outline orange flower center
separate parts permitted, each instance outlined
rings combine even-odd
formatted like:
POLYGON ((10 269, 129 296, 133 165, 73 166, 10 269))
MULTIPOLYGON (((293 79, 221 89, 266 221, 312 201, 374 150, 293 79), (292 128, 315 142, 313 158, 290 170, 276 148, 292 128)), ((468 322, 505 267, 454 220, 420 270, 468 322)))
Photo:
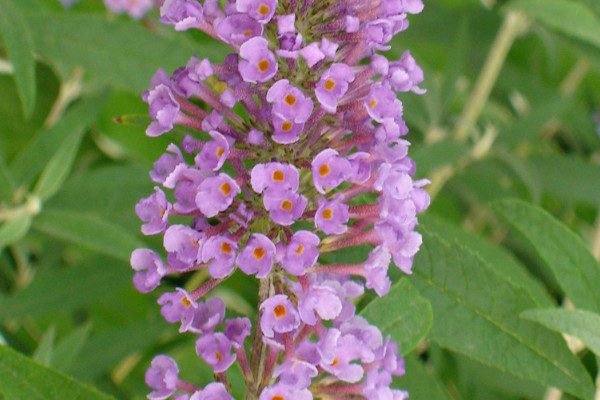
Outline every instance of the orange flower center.
POLYGON ((224 242, 222 242, 221 249, 222 253, 226 253, 227 254, 231 253, 232 250, 231 247, 228 243, 224 242))
POLYGON ((330 91, 334 88, 336 84, 334 80, 330 79, 327 79, 324 84, 325 90, 326 88, 329 92, 330 91))
POLYGON ((243 33, 244 36, 246 37, 250 37, 253 33, 253 31, 251 30, 245 30, 243 33))
POLYGON ((230 194, 231 190, 230 184, 226 182, 221 185, 220 189, 223 194, 224 195, 226 196, 230 194))
POLYGON ((328 219, 328 220, 332 218, 333 214, 333 210, 332 212, 331 208, 326 208, 328 209, 323 210, 322 214, 323 218, 328 219))
POLYGON ((265 251, 262 247, 258 247, 253 250, 253 255, 257 260, 261 260, 264 256, 266 252, 265 251))
POLYGON ((261 3, 258 9, 258 13, 263 16, 267 15, 269 13, 270 9, 271 8, 266 5, 267 4, 261 3))
POLYGON ((222 361, 223 359, 222 354, 221 356, 220 352, 215 352, 215 355, 219 361, 222 361))
POLYGON ((303 247, 301 244, 299 244, 297 250, 295 251, 298 255, 302 254, 304 248, 303 247))
POLYGON ((188 299, 188 298, 184 296, 181 300, 181 303, 187 308, 191 307, 191 303, 188 299))
POLYGON ((221 147, 218 147, 216 153, 219 158, 223 155, 224 151, 225 150, 221 147))
POLYGON ((278 318, 280 318, 286 315, 286 310, 285 306, 281 305, 277 305, 274 309, 273 311, 274 315, 278 318))
POLYGON ((284 400, 286 399, 282 396, 276 395, 272 397, 272 400, 284 400))
POLYGON ((377 100, 374 98, 370 101, 369 106, 372 110, 377 104, 377 100))
POLYGON ((272 177, 273 181, 280 181, 278 182, 284 181, 284 175, 283 171, 277 170, 273 172, 272 177))
POLYGON ((289 105, 290 106, 294 106, 294 105, 296 102, 296 98, 294 95, 290 94, 287 94, 284 99, 285 103, 289 105))
POLYGON ((257 65, 260 72, 265 72, 269 68, 270 64, 268 60, 264 59, 260 61, 259 61, 257 65))
POLYGON ((320 166, 319 170, 319 174, 322 178, 330 173, 330 169, 328 165, 329 164, 324 164, 320 166))
POLYGON ((331 364, 332 367, 336 367, 334 366, 338 365, 339 361, 337 357, 336 357, 331 364))
POLYGON ((286 199, 281 204, 281 208, 286 211, 290 211, 292 208, 292 202, 286 199))

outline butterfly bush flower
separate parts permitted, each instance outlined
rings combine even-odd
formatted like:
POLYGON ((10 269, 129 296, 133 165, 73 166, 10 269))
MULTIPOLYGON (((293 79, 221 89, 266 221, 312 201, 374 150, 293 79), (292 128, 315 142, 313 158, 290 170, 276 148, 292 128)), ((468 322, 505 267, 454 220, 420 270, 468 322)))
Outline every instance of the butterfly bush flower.
POLYGON ((205 279, 195 287, 168 289, 157 299, 166 322, 178 324, 181 333, 196 335, 196 354, 214 370, 216 381, 202 388, 179 379, 177 363, 166 356, 156 356, 146 375, 150 399, 233 399, 226 373, 237 362, 245 378, 247 399, 279 400, 324 398, 405 399, 408 393, 390 386, 394 376, 404 375, 404 360, 398 354, 398 346, 362 317, 356 316, 355 300, 368 289, 383 297, 390 289, 389 268, 397 268, 409 275, 422 238, 415 230, 418 215, 428 207, 427 180, 414 180, 416 165, 408 156, 409 142, 403 138, 408 133, 398 93, 422 94, 423 72, 408 50, 397 60, 390 61, 381 53, 390 49, 393 37, 408 28, 408 15, 422 12, 423 0, 227 0, 166 0, 160 9, 160 21, 178 30, 199 30, 232 48, 222 65, 195 56, 170 75, 159 69, 143 96, 152 120, 146 131, 148 136, 168 135, 177 125, 188 133, 180 143, 171 143, 154 164, 149 178, 158 186, 135 207, 145 235, 163 235, 163 256, 149 249, 136 249, 131 258, 136 289, 146 293, 156 289, 164 277, 202 271, 205 279), (244 274, 260 281, 256 320, 226 315, 225 304, 210 291, 233 274, 244 274), (363 244, 371 251, 349 263, 324 263, 330 253, 339 252, 363 244))

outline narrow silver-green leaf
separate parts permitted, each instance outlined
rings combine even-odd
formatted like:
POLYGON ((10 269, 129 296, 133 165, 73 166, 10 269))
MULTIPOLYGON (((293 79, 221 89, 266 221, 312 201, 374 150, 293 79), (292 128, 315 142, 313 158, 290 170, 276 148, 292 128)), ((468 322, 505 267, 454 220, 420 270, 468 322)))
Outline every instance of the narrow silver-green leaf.
POLYGON ((20 214, 4 223, 0 227, 0 250, 7 246, 16 242, 21 239, 26 235, 30 228, 32 223, 32 217, 25 213, 20 213, 20 214))
POLYGON ((566 294, 577 307, 600 313, 600 267, 595 259, 583 241, 579 237, 541 208, 516 200, 504 200, 493 203, 492 208, 498 213, 502 215, 529 240, 544 261, 550 268, 566 294))
POLYGON ((59 122, 55 125, 47 129, 36 134, 30 141, 15 157, 9 165, 13 175, 18 184, 23 184, 28 185, 34 177, 40 173, 58 150, 67 138, 85 131, 93 122, 97 117, 107 99, 107 92, 104 92, 99 95, 90 97, 70 108, 59 122))
POLYGON ((433 315, 431 305, 428 300, 422 297, 408 279, 402 279, 391 287, 390 292, 385 296, 377 298, 369 303, 359 314, 364 317, 372 324, 378 326, 384 335, 391 335, 392 339, 398 344, 399 353, 403 355, 407 354, 414 349, 417 345, 427 334, 433 324, 433 315))
POLYGON ((144 247, 144 244, 128 231, 93 214, 63 210, 46 210, 36 218, 33 225, 34 229, 52 236, 86 247, 90 249, 128 262, 131 254, 135 248, 144 247))
POLYGON ((526 309, 535 308, 536 304, 527 292, 515 286, 491 268, 476 254, 454 241, 446 241, 427 231, 424 235, 424 244, 416 257, 412 281, 424 296, 430 300, 434 313, 434 322, 429 337, 445 348, 457 352, 482 363, 525 379, 536 381, 544 385, 556 387, 585 399, 592 399, 594 391, 590 377, 578 358, 571 353, 560 335, 547 331, 538 325, 521 320, 517 315, 526 309))
POLYGON ((13 2, 9 0, 0 0, 0 32, 11 62, 13 67, 13 72, 22 103, 25 116, 29 117, 32 115, 35 104, 36 90, 34 48, 31 32, 27 21, 17 7, 15 7, 13 2))
POLYGON ((75 399, 98 400, 115 400, 113 398, 85 385, 80 384, 71 378, 43 366, 7 347, 0 345, 0 392, 5 400, 56 400, 75 399))
POLYGON ((67 178, 70 172, 82 140, 84 131, 80 130, 66 139, 44 169, 35 187, 34 192, 41 200, 46 200, 55 194, 61 187, 67 178))
POLYGON ((552 29, 577 39, 584 41, 597 47, 600 47, 600 18, 589 8, 582 4, 568 0, 515 0, 510 3, 509 7, 514 10, 520 10, 544 25, 552 29))
POLYGON ((524 311, 520 317, 537 322, 552 330, 571 335, 580 339, 591 351, 600 356, 600 315, 598 314, 583 310, 570 310, 559 308, 553 309, 536 309, 524 311))

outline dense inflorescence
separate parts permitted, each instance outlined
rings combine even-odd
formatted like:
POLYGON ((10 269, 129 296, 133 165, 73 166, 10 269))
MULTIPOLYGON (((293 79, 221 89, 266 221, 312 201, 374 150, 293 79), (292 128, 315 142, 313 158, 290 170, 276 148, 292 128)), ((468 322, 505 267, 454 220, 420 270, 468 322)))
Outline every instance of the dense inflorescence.
POLYGON ((353 300, 362 295, 365 286, 383 297, 392 285, 387 271, 391 261, 408 275, 421 242, 416 216, 430 204, 424 180, 414 181, 415 163, 407 156, 409 143, 402 138, 408 131, 396 92, 422 93, 423 73, 407 50, 398 61, 390 62, 378 52, 389 50, 392 37, 408 28, 407 15, 421 12, 423 0, 229 0, 222 8, 217 0, 166 0, 160 10, 160 21, 179 30, 198 29, 233 48, 222 65, 194 57, 170 76, 160 69, 143 95, 153 120, 145 133, 157 137, 175 129, 188 133, 179 145, 171 144, 155 164, 150 176, 157 185, 154 193, 135 206, 145 235, 162 235, 166 259, 149 249, 136 249, 131 256, 135 287, 142 292, 153 291, 165 276, 205 270, 209 278, 192 291, 179 288, 158 298, 162 314, 169 323, 180 323, 180 331, 197 333, 196 354, 212 367, 217 381, 201 389, 178 378, 178 365, 164 354, 156 357, 146 375, 150 399, 230 399, 226 371, 237 362, 246 380, 247 399, 405 399, 408 393, 390 388, 392 377, 405 373, 397 345, 356 313, 353 300), (260 280, 258 321, 253 325, 247 317, 225 319, 225 303, 207 294, 237 270, 260 280), (323 255, 360 245, 370 245, 369 256, 350 264, 322 263, 323 255), (254 328, 253 343, 245 342, 254 328))

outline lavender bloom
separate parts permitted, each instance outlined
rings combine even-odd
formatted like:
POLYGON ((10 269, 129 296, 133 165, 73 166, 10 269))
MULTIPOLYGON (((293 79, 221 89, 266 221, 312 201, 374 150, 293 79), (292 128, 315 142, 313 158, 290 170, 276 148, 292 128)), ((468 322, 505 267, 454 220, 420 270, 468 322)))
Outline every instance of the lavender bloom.
POLYGON ((175 144, 170 144, 167 148, 167 153, 163 154, 153 165, 154 169, 150 172, 150 176, 153 181, 160 184, 164 183, 167 178, 175 169, 178 165, 184 163, 183 156, 179 148, 175 144))
POLYGON ((316 189, 323 194, 328 190, 334 189, 344 181, 349 178, 352 170, 352 167, 349 161, 344 158, 340 157, 338 151, 331 149, 326 149, 316 155, 312 163, 313 181, 316 189))
POLYGON ((152 360, 151 367, 146 371, 145 378, 146 384, 153 390, 147 397, 151 400, 162 400, 166 399, 175 393, 178 380, 179 369, 175 361, 170 357, 163 355, 158 355, 152 360))
POLYGON ((228 392, 226 388, 222 383, 218 382, 214 382, 208 384, 203 390, 195 392, 190 398, 189 400, 235 400, 228 392))
POLYGON ((283 333, 290 332, 298 327, 300 323, 300 316, 287 296, 283 295, 274 295, 266 300, 260 305, 260 309, 262 312, 260 323, 261 330, 266 337, 273 337, 275 333, 283 333))
POLYGON ((313 233, 308 231, 298 231, 292 237, 286 249, 281 262, 284 269, 289 273, 296 276, 300 276, 305 274, 307 269, 311 267, 316 263, 319 253, 317 247, 320 241, 319 237, 313 233))
POLYGON ((297 88, 289 84, 288 80, 284 79, 273 84, 267 93, 266 100, 273 103, 273 113, 282 118, 288 120, 292 120, 297 123, 301 123, 306 122, 312 113, 313 109, 313 102, 307 97, 297 88))
POLYGON ((225 42, 232 45, 240 45, 251 38, 262 35, 263 31, 263 26, 258 22, 244 14, 235 14, 225 18, 218 23, 215 30, 219 37, 225 42))
POLYGON ((272 52, 268 50, 268 41, 261 37, 255 37, 241 44, 240 51, 240 55, 241 59, 239 63, 239 71, 242 77, 245 81, 250 83, 265 82, 271 79, 278 72, 278 65, 272 52))
POLYGON ((232 204, 234 198, 241 190, 237 183, 226 174, 221 173, 217 176, 207 178, 199 185, 195 201, 198 208, 206 217, 212 217, 225 210, 232 204))
POLYGON ((207 334, 203 336, 196 341, 196 352, 204 361, 212 367, 215 373, 224 372, 235 362, 236 356, 231 353, 231 343, 225 335, 221 333, 215 333, 213 334, 207 334))
POLYGON ((347 228, 346 224, 349 219, 348 211, 349 207, 345 204, 341 202, 339 198, 337 198, 331 201, 327 201, 323 199, 319 199, 319 205, 315 217, 315 226, 326 234, 340 234, 346 232, 347 228))
POLYGON ((237 11, 243 13, 248 14, 252 18, 259 22, 264 24, 270 21, 274 14, 277 4, 277 0, 236 0, 236 7, 237 11))
POLYGON ((272 268, 276 249, 272 241, 266 236, 262 234, 254 233, 248 241, 245 247, 238 256, 236 262, 239 268, 246 274, 256 274, 256 278, 263 278, 268 275, 272 268))
POLYGON ((422 82, 424 78, 423 75, 423 71, 416 63, 413 57, 411 56, 409 51, 405 51, 400 60, 389 64, 389 70, 388 81, 393 89, 400 92, 412 91, 418 94, 424 94, 426 91, 418 87, 418 84, 422 82))
POLYGON ((210 262, 207 268, 210 275, 214 278, 224 278, 230 275, 234 270, 234 265, 237 248, 237 243, 224 236, 213 236, 206 240, 202 249, 202 262, 210 262))
POLYGON ((262 193, 265 189, 269 188, 277 190, 282 190, 289 189, 293 191, 297 191, 299 186, 299 173, 296 167, 290 164, 274 163, 268 163, 266 164, 258 164, 251 170, 251 185, 253 190, 258 193, 262 193))
POLYGON ((365 100, 365 107, 369 115, 377 122, 383 122, 385 118, 394 118, 400 116, 402 112, 402 104, 397 98, 394 92, 386 85, 380 83, 372 86, 369 94, 365 100))
POLYGON ((199 28, 204 20, 202 5, 198 2, 193 0, 165 0, 165 1, 160 9, 160 21, 165 24, 174 25, 176 30, 181 31, 193 28, 199 28))
POLYGON ((229 154, 230 148, 229 143, 223 135, 217 131, 213 130, 209 132, 209 134, 213 140, 204 144, 200 152, 194 159, 195 163, 201 170, 212 171, 217 171, 222 167, 229 154))
POLYGON ((134 285, 139 292, 146 293, 152 291, 158 286, 162 278, 167 272, 166 268, 157 254, 151 250, 147 249, 135 249, 131 256, 130 263, 132 267, 136 272, 133 278, 134 285))
POLYGON ((349 83, 354 81, 355 76, 350 67, 342 63, 334 63, 321 77, 316 89, 315 94, 320 104, 327 112, 336 113, 338 100, 342 98, 348 89, 349 83))
POLYGON ((259 396, 259 400, 287 399, 302 400, 312 400, 313 397, 310 391, 306 389, 300 389, 280 383, 273 386, 265 388, 259 396))
POLYGON ((142 221, 147 222, 140 228, 145 235, 154 235, 164 232, 168 224, 169 213, 172 207, 170 203, 166 199, 164 192, 159 188, 155 186, 155 193, 149 197, 141 200, 136 206, 135 209, 137 215, 142 221))
POLYGON ((251 331, 251 321, 247 318, 237 318, 235 319, 230 319, 226 321, 225 334, 235 348, 241 347, 246 337, 250 335, 251 331))
POLYGON ((149 126, 146 131, 147 135, 153 137, 158 136, 173 129, 175 123, 180 114, 180 107, 173 92, 171 82, 164 70, 160 69, 153 77, 149 91, 143 93, 143 100, 149 104, 149 112, 154 121, 149 126))
POLYGON ((181 322, 180 332, 184 332, 187 331, 193 322, 194 314, 198 306, 195 300, 184 289, 178 288, 176 292, 164 293, 158 300, 158 304, 161 305, 161 313, 167 322, 172 323, 181 322))
POLYGON ((273 189, 271 190, 267 190, 264 194, 264 204, 265 208, 269 213, 270 218, 276 223, 285 226, 289 226, 302 215, 307 205, 307 198, 290 190, 281 191, 279 190, 273 189))

